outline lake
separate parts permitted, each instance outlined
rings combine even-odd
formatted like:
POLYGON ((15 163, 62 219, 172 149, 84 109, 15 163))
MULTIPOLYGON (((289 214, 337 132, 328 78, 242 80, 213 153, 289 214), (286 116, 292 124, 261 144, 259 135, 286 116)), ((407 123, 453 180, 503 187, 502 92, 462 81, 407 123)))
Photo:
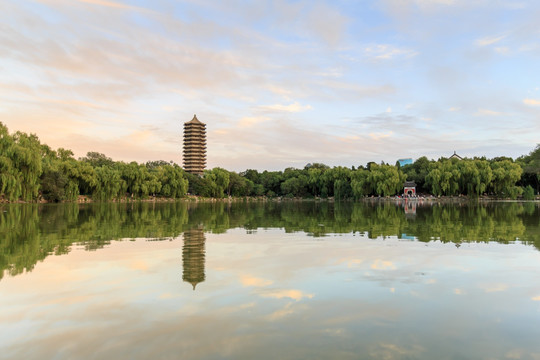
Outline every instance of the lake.
POLYGON ((336 203, 309 201, 287 202, 77 204, 21 205, 0 205, 0 359, 540 359, 540 208, 538 203, 439 204, 434 202, 336 203))

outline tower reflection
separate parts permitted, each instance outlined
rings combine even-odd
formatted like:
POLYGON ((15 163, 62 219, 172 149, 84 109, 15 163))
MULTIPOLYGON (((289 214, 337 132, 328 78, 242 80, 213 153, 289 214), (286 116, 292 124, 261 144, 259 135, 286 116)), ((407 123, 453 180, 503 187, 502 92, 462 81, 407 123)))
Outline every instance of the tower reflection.
POLYGON ((205 281, 205 236, 202 228, 196 228, 194 229, 186 230, 183 234, 183 240, 184 242, 182 251, 183 269, 183 281, 191 283, 194 291, 197 284, 205 281))

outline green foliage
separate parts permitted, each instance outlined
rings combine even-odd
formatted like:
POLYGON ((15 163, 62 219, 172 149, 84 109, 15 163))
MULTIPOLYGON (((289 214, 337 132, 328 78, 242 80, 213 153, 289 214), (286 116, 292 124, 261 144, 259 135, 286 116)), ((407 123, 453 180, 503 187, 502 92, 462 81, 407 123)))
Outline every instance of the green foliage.
POLYGON ((523 199, 528 200, 534 200, 535 197, 534 190, 532 187, 533 186, 528 185, 523 191, 523 199))
POLYGON ((367 170, 359 169, 352 173, 351 186, 352 191, 353 195, 356 199, 366 196, 370 194, 369 173, 367 170))
POLYGON ((475 160, 465 159, 460 161, 456 164, 460 172, 460 191, 470 196, 476 197, 483 194, 491 183, 493 175, 492 170, 488 161, 476 159, 475 160))
POLYGON ((16 200, 20 197, 22 189, 20 180, 21 176, 13 161, 14 143, 13 137, 9 135, 7 127, 0 123, 0 194, 4 195, 10 201, 16 200))
POLYGON ((89 164, 93 167, 109 166, 113 166, 114 165, 114 161, 110 158, 103 154, 98 152, 88 152, 86 156, 87 157, 80 158, 79 160, 83 162, 85 162, 89 164))
POLYGON ((96 180, 96 186, 94 187, 94 191, 92 195, 95 200, 104 201, 112 200, 121 196, 127 187, 125 182, 121 176, 121 171, 108 165, 104 165, 95 168, 96 180))
POLYGON ((158 167, 154 169, 156 173, 158 181, 160 181, 161 185, 161 190, 159 193, 159 195, 170 198, 180 198, 185 196, 187 192, 188 186, 188 181, 185 177, 185 172, 177 165, 163 164, 158 167))
POLYGON ((210 197, 222 198, 225 196, 225 192, 229 186, 230 176, 228 171, 224 169, 220 168, 213 168, 215 169, 205 171, 204 178, 209 182, 207 183, 210 188, 210 197))
POLYGON ((281 193, 286 196, 295 197, 304 197, 307 195, 307 191, 308 179, 306 175, 302 174, 298 174, 297 176, 292 176, 287 179, 281 183, 281 193))
POLYGON ((211 187, 210 180, 207 178, 192 174, 186 172, 186 176, 188 181, 188 193, 192 195, 196 195, 206 197, 210 197, 211 195, 210 190, 211 192, 211 187))
POLYGON ((535 149, 528 154, 517 159, 516 162, 518 162, 523 169, 523 172, 521 180, 521 185, 524 186, 529 185, 535 189, 536 189, 537 194, 540 190, 540 144, 538 144, 535 149))
POLYGON ((230 197, 231 195, 237 197, 242 196, 246 196, 250 195, 253 191, 254 185, 253 181, 247 178, 245 178, 234 172, 229 172, 229 185, 227 191, 227 193, 230 197))
POLYGON ((495 161, 491 165, 493 173, 492 189, 495 194, 500 197, 508 197, 514 199, 521 193, 522 189, 516 186, 516 182, 520 179, 523 171, 520 165, 509 160, 495 161))
POLYGON ((403 188, 403 184, 406 178, 402 171, 395 166, 385 165, 371 164, 368 179, 372 192, 380 196, 391 196, 399 193, 403 188))
POLYGON ((60 202, 66 199, 65 188, 68 183, 68 179, 61 171, 49 169, 42 174, 41 181, 41 190, 43 198, 49 201, 60 202))
POLYGON ((37 199, 39 188, 39 179, 42 172, 41 153, 41 145, 37 136, 32 134, 30 135, 20 132, 16 132, 13 136, 13 144, 11 156, 15 169, 17 169, 19 174, 19 180, 21 183, 21 199, 25 201, 31 201, 37 199))

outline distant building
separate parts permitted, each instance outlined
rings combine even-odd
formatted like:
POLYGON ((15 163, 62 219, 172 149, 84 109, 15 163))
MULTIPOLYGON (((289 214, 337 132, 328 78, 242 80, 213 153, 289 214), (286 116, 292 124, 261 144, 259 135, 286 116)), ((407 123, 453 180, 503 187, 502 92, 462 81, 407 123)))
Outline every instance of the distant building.
POLYGON ((454 151, 453 155, 452 155, 448 158, 451 159, 455 158, 459 160, 463 160, 463 158, 461 156, 457 155, 456 151, 454 151))
POLYGON ((199 175, 202 175, 206 166, 206 125, 199 121, 195 114, 191 121, 184 123, 184 133, 183 158, 184 168, 186 172, 199 175))
POLYGON ((401 159, 397 160, 401 168, 402 167, 405 165, 408 165, 413 163, 413 159, 411 158, 403 158, 405 159, 401 159))

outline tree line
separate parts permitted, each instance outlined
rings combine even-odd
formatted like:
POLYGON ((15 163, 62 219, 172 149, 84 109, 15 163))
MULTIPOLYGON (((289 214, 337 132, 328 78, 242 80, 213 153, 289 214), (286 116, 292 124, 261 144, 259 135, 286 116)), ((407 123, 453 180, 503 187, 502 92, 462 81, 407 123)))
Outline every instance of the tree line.
POLYGON ((505 157, 492 158, 452 159, 441 158, 435 161, 422 156, 412 164, 402 166, 371 162, 365 166, 351 167, 330 167, 320 163, 308 164, 302 169, 288 168, 283 171, 259 171, 252 169, 237 173, 217 167, 206 171, 202 177, 187 173, 177 164, 161 160, 144 163, 115 161, 103 154, 89 151, 85 157, 75 159, 73 152, 62 148, 55 150, 42 143, 36 135, 19 132, 10 135, 6 126, 0 123, 0 196, 7 201, 35 201, 41 198, 50 201, 75 201, 82 194, 99 201, 108 201, 120 198, 146 198, 150 196, 169 198, 180 198, 189 193, 198 196, 221 198, 227 196, 253 196, 314 198, 357 199, 368 196, 394 196, 402 193, 404 180, 416 181, 418 193, 449 196, 464 195, 475 197, 485 194, 507 198, 523 197, 529 199, 538 193, 540 181, 540 144, 529 154, 515 160, 505 157))
POLYGON ((183 169, 173 162, 157 161, 149 162, 145 164, 117 162, 100 153, 90 152, 83 158, 75 159, 72 151, 64 149, 53 150, 47 145, 41 143, 36 135, 19 132, 9 134, 7 127, 0 122, 0 196, 9 201, 35 201, 42 197, 49 201, 76 201, 79 195, 87 195, 96 200, 106 201, 122 197, 146 198, 150 195, 172 198, 184 197, 189 186, 183 169))

